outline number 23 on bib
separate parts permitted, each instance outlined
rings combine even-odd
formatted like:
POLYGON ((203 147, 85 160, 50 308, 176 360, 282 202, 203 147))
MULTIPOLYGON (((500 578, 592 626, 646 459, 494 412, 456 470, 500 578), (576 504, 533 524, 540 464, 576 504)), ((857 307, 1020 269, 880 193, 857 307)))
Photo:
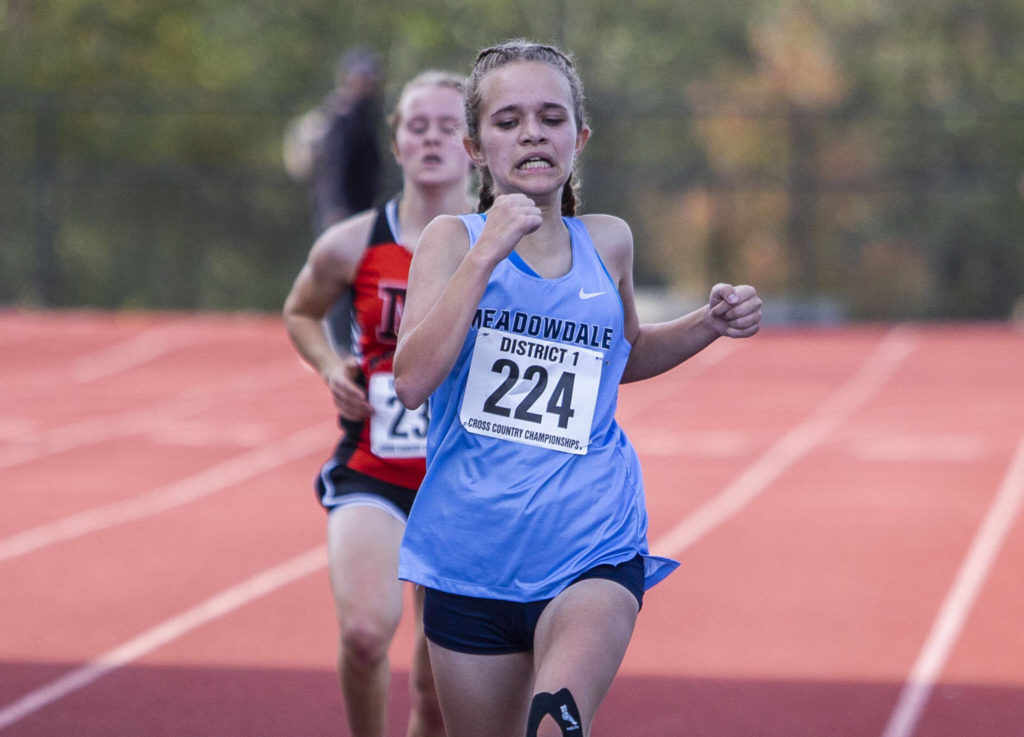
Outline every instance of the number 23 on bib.
POLYGON ((369 380, 368 399, 374 410, 370 418, 370 436, 372 452, 380 458, 410 458, 423 457, 426 453, 427 431, 429 419, 429 405, 426 401, 419 408, 408 410, 402 405, 395 392, 393 374, 389 372, 380 372, 372 375, 369 380))
POLYGON ((595 350, 491 330, 480 330, 477 335, 460 412, 460 421, 466 430, 476 434, 573 454, 586 454, 598 394, 604 354, 595 350))

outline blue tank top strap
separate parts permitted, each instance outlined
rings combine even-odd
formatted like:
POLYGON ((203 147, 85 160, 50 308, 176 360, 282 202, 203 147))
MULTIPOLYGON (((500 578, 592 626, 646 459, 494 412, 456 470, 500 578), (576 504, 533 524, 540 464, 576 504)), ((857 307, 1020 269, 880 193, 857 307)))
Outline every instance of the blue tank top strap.
POLYGON ((563 220, 570 232, 573 244, 588 244, 593 256, 593 260, 599 265, 601 270, 608 279, 611 284, 617 291, 617 286, 613 278, 612 278, 592 241, 591 237, 584 224, 579 218, 573 217, 563 217, 563 220))
POLYGON ((458 215, 458 217, 465 225, 469 236, 470 248, 476 243, 482 230, 485 220, 485 215, 474 213, 458 215))

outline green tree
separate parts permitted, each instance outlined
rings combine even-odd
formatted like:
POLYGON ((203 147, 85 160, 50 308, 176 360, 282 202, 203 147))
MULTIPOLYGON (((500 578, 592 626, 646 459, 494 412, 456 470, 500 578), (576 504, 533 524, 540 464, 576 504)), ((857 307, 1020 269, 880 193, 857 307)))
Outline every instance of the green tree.
POLYGON ((623 214, 635 229, 639 280, 699 296, 711 280, 752 281, 777 302, 829 303, 855 317, 1004 317, 1020 295, 1024 274, 1020 190, 1024 143, 1019 131, 1024 108, 1024 6, 1011 0, 880 3, 843 0, 695 0, 683 4, 667 0, 528 0, 515 4, 469 0, 272 2, 261 0, 0 0, 0 238, 0 301, 43 301, 59 305, 277 309, 310 244, 306 191, 282 172, 281 136, 290 119, 317 104, 331 84, 333 62, 348 45, 370 42, 387 59, 389 101, 406 78, 426 66, 468 70, 478 48, 511 36, 558 42, 574 52, 586 84, 593 136, 583 161, 583 208, 623 214), (49 288, 32 291, 33 276, 49 275, 49 288))

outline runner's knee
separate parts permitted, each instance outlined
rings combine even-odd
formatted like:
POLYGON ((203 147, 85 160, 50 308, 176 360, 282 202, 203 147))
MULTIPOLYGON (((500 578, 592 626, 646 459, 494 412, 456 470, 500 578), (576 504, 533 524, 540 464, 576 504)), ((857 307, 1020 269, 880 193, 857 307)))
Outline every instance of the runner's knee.
POLYGON ((390 637, 384 628, 365 621, 355 621, 342 625, 341 636, 341 657, 356 668, 368 668, 377 664, 386 657, 390 642, 390 637))

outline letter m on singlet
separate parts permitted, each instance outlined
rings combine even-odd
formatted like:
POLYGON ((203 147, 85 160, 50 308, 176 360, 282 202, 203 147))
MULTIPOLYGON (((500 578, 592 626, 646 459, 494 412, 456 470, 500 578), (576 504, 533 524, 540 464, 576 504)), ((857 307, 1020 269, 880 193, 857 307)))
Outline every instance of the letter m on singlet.
POLYGON ((395 344, 404 306, 406 291, 406 283, 400 283, 381 281, 378 285, 378 295, 381 301, 381 319, 376 330, 376 335, 378 342, 386 344, 395 344))

